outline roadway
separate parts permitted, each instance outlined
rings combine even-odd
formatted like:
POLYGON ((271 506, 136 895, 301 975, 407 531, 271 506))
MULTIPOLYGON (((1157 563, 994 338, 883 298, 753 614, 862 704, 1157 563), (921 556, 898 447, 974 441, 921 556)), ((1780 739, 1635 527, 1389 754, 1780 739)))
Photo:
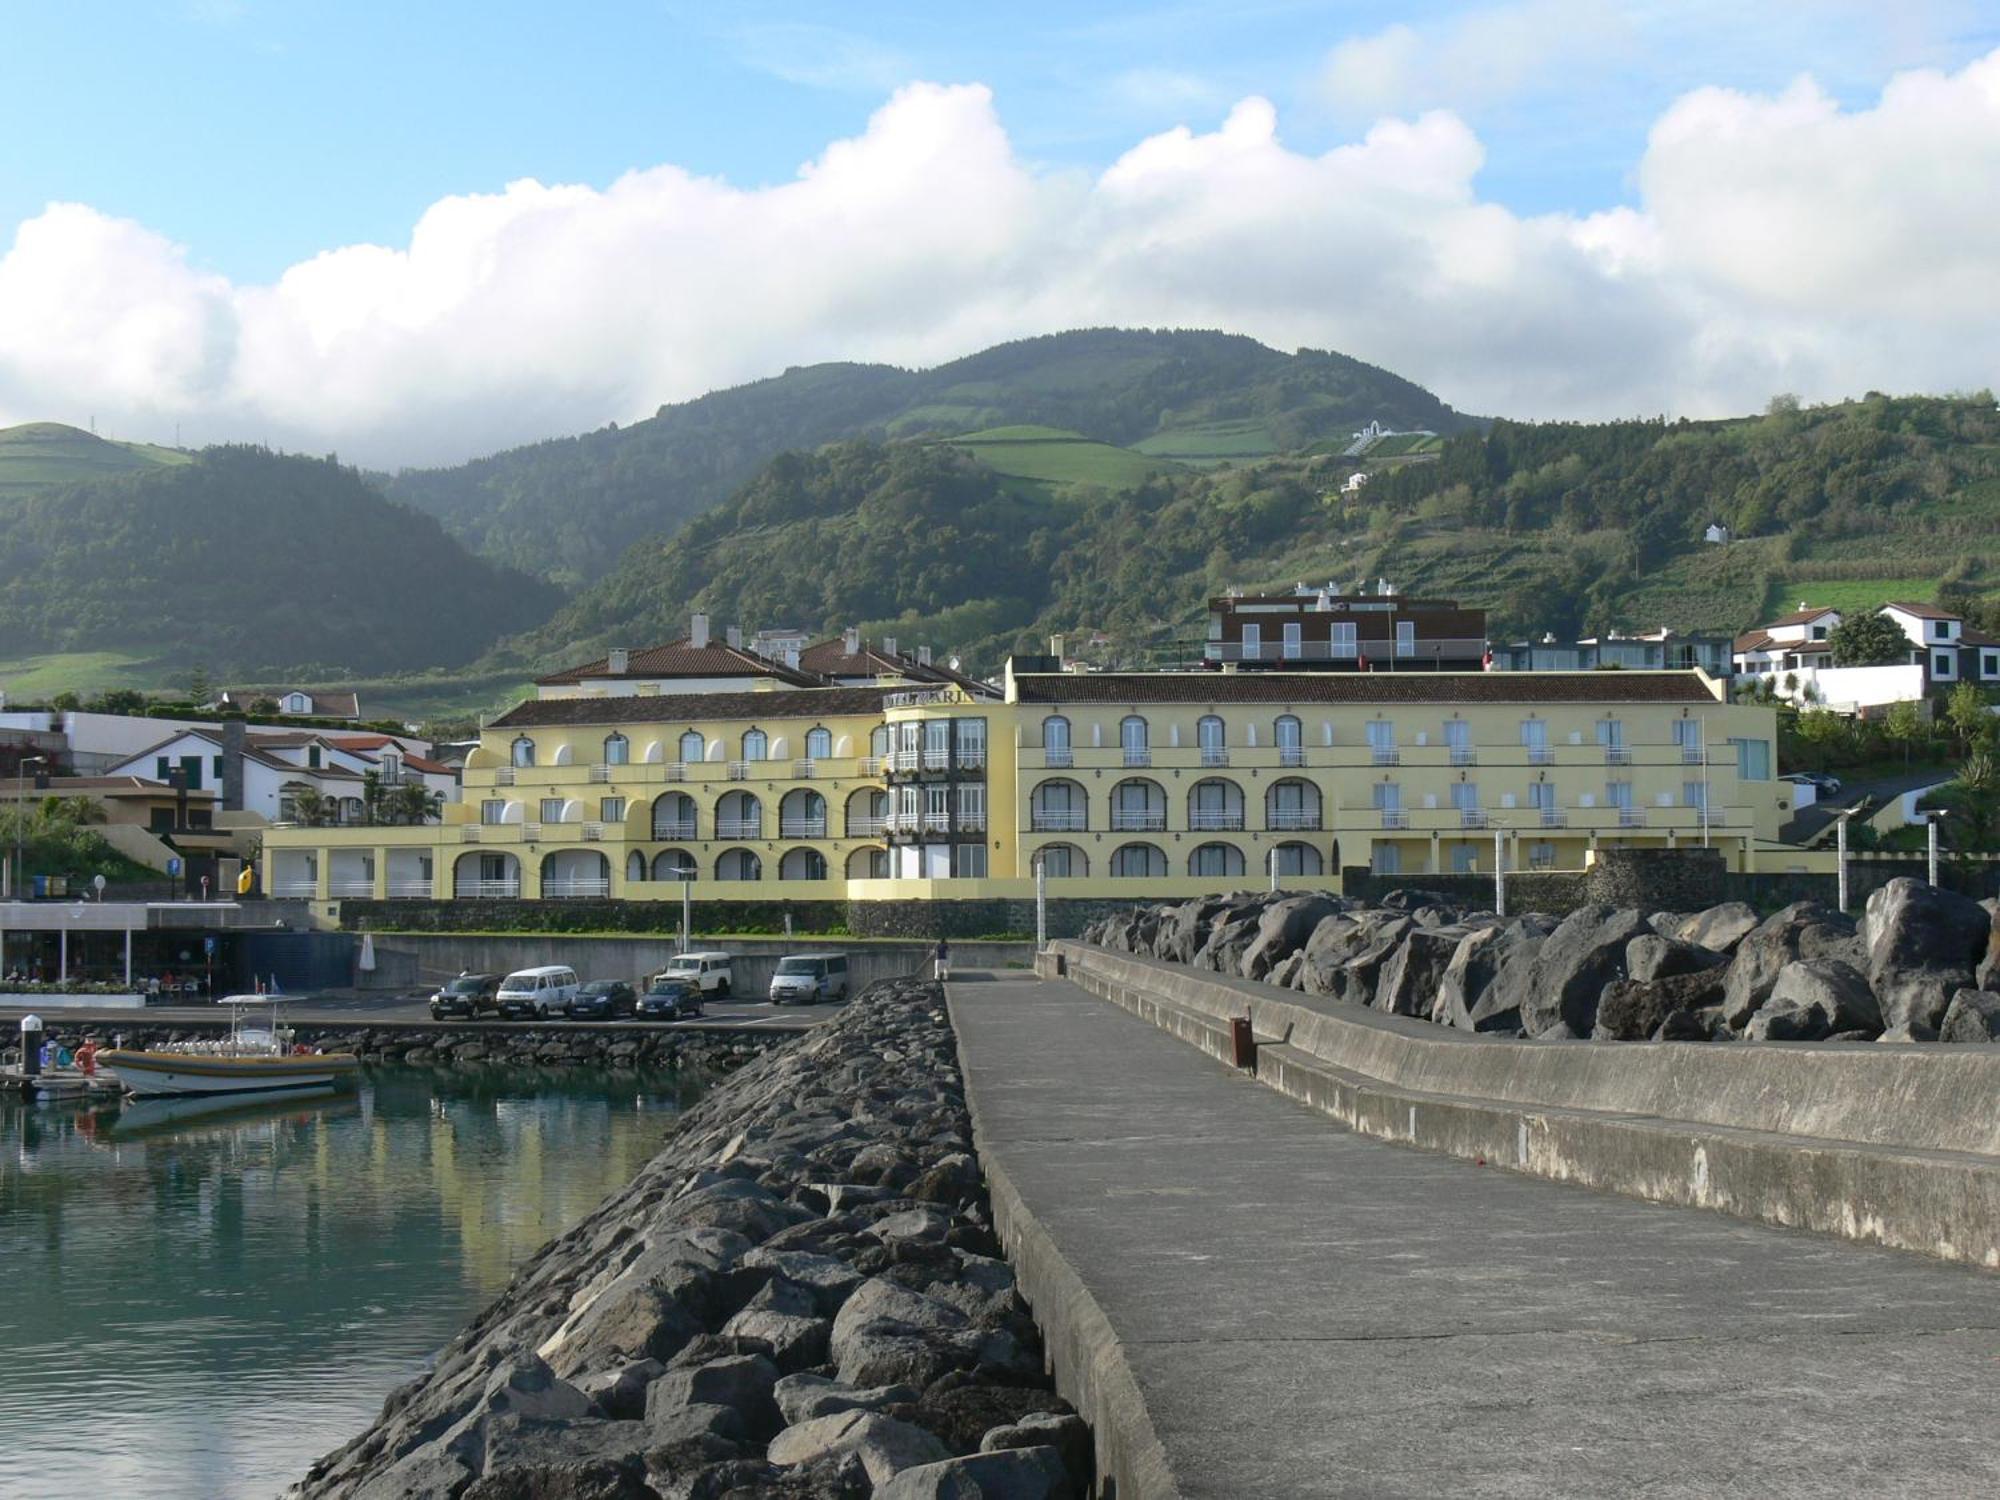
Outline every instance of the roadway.
POLYGON ((1571 1187, 1361 1137, 1067 982, 1011 978, 948 988, 980 1153, 1006 1215, 1009 1244, 1064 1376, 1064 1392, 1138 1454, 1120 1497, 1375 1496, 1927 1497, 2000 1494, 2000 1453, 1986 1416, 2000 1363, 2000 1277, 1904 1254, 1571 1187))

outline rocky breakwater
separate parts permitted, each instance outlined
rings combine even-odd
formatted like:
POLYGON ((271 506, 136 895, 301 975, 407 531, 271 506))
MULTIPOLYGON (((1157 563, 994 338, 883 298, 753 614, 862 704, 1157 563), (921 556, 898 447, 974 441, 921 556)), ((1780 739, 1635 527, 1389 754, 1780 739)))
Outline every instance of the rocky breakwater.
POLYGON ((1461 908, 1420 890, 1394 892, 1372 907, 1321 894, 1243 894, 1133 910, 1089 926, 1083 940, 1108 949, 1182 963, 1478 1032, 1549 1039, 1714 1041, 1749 1040, 2000 1041, 2000 900, 1979 903, 1911 879, 1896 879, 1870 896, 1861 921, 1809 901, 1764 916, 1738 902, 1685 914, 1585 906, 1560 919, 1538 914, 1507 917, 1461 908))
POLYGON ((375 1425, 316 1465, 291 1494, 301 1500, 439 1496, 478 1500, 754 1500, 758 1497, 1056 1497, 1082 1494, 1091 1470, 1089 1433, 1045 1379, 1041 1343, 994 1236, 940 987, 912 979, 873 986, 834 1020, 742 1069, 682 1118, 667 1147, 623 1190, 525 1265, 501 1297, 439 1355, 433 1369, 391 1395, 375 1425))

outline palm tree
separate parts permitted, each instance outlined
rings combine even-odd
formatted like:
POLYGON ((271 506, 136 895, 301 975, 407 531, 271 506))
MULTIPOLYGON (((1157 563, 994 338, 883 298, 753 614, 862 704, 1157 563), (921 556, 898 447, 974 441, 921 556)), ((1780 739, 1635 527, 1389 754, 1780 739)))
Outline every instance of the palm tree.
POLYGON ((414 825, 428 822, 440 816, 443 799, 441 794, 434 791, 419 781, 410 781, 395 789, 388 802, 392 817, 397 821, 414 825))
POLYGON ((362 774, 362 810, 364 823, 371 826, 382 820, 386 795, 380 771, 376 769, 369 769, 362 774))
POLYGON ((300 785, 290 792, 290 799, 296 820, 306 826, 321 826, 327 819, 330 809, 329 801, 318 789, 305 785, 300 785))

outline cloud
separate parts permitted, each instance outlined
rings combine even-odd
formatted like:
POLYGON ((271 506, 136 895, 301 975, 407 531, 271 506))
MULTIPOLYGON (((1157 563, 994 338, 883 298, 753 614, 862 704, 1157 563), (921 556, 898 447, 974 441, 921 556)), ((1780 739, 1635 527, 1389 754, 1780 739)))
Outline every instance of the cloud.
POLYGON ((915 67, 902 53, 857 34, 814 23, 767 22, 743 26, 728 34, 737 58, 747 66, 788 82, 821 89, 884 94, 909 80, 915 67))
POLYGON ((1522 216, 1481 197, 1482 140, 1459 115, 1439 109, 1377 123, 1358 138, 1315 155, 1289 147, 1269 101, 1244 99, 1213 129, 1176 128, 1141 139, 1099 174, 1043 170, 1018 156, 984 87, 917 84, 898 90, 857 136, 832 143, 788 181, 751 190, 663 165, 596 187, 526 181, 434 203, 401 246, 347 245, 296 265, 270 285, 233 285, 151 230, 80 205, 54 205, 22 225, 0 258, 0 421, 97 418, 121 436, 249 437, 384 464, 436 462, 649 413, 657 404, 821 359, 935 363, 1010 337, 1088 325, 1225 327, 1286 347, 1332 347, 1410 375, 1464 409, 1544 418, 1753 410, 1777 389, 1825 399, 1873 388, 1934 390, 1989 385, 2000 337, 2000 207, 1980 187, 2000 178, 2000 51, 1959 71, 1899 74, 1866 108, 1844 108, 1807 80, 1771 96, 1708 88, 1684 95, 1657 120, 1633 175, 1639 202, 1599 213, 1522 216))

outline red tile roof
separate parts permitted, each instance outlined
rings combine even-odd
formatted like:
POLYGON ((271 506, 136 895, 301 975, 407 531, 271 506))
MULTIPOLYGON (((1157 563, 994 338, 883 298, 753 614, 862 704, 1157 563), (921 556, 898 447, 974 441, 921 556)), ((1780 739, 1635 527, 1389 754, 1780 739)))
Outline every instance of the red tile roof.
POLYGON ((1764 628, 1771 629, 1791 625, 1804 624, 1836 611, 1832 606, 1807 606, 1772 621, 1764 628))
POLYGON ((1252 673, 1061 673, 1017 675, 1014 680, 1019 701, 1026 703, 1350 703, 1360 705, 1483 703, 1718 703, 1699 677, 1693 672, 1600 671, 1575 673, 1414 671, 1268 674, 1252 673))
POLYGON ((1959 614, 1930 604, 1896 601, 1892 601, 1882 606, 1883 609, 1894 609, 1921 619, 1955 621, 1962 618, 1959 614))
POLYGON ((897 689, 881 687, 824 687, 790 691, 734 692, 537 700, 525 701, 489 723, 489 728, 640 723, 681 723, 705 720, 771 720, 880 713, 884 696, 897 689))
POLYGON ((537 686, 572 685, 595 679, 655 679, 715 677, 771 677, 800 687, 818 685, 809 673, 794 670, 744 649, 711 640, 706 646, 696 647, 685 637, 665 644, 630 652, 624 673, 612 673, 608 656, 537 678, 537 686))

